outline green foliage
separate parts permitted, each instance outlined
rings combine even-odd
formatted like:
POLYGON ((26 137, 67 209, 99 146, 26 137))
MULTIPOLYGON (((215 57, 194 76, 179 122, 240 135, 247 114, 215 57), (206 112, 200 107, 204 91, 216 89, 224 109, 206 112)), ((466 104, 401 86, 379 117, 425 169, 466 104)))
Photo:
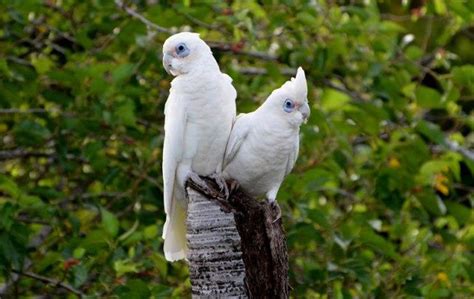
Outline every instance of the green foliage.
MULTIPOLYGON (((160 26, 182 30, 191 28, 216 46, 213 50, 223 71, 232 76, 238 93, 238 110, 245 113, 256 108, 272 90, 289 78, 287 69, 302 65, 307 73, 312 116, 302 130, 302 145, 296 167, 278 194, 288 235, 291 268, 290 277, 294 298, 465 298, 474 297, 474 195, 474 164, 472 150, 474 146, 474 49, 473 42, 474 2, 462 0, 409 1, 180 1, 135 1, 124 3, 160 26), (264 58, 253 53, 266 53, 264 58)), ((0 1, 0 243, 0 284, 8 287, 9 294, 26 297, 38 294, 54 294, 62 298, 69 291, 27 276, 11 284, 13 271, 29 272, 60 281, 94 298, 182 298, 191 295, 186 263, 167 263, 163 256, 161 234, 164 219, 160 165, 163 136, 163 110, 171 78, 163 71, 159 54, 167 33, 153 31, 110 1, 11 1, 0 1)))

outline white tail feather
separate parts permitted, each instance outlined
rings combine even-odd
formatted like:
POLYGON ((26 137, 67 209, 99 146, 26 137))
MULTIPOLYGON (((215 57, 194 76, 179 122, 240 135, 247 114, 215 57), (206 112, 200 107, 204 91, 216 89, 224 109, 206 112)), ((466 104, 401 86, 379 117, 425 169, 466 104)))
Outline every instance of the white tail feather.
POLYGON ((188 251, 186 240, 186 209, 179 204, 174 203, 171 209, 171 213, 167 215, 167 218, 164 227, 162 236, 164 240, 164 251, 166 260, 170 261, 174 261, 178 260, 185 259, 188 251))

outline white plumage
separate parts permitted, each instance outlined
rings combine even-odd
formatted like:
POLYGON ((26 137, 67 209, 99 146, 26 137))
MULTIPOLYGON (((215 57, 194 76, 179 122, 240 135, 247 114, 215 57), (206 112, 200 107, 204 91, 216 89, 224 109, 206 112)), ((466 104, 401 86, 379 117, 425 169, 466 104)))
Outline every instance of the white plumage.
POLYGON ((299 146, 299 128, 309 115, 310 111, 307 99, 307 86, 304 71, 299 67, 296 77, 286 83, 280 88, 274 91, 260 107, 252 113, 239 115, 233 127, 227 146, 223 172, 225 177, 236 179, 248 194, 256 197, 265 195, 268 200, 273 203, 281 184, 294 165, 297 158, 299 146))
POLYGON ((168 72, 176 76, 172 82, 169 96, 165 108, 165 135, 163 155, 164 204, 167 217, 163 230, 164 250, 166 260, 173 261, 186 258, 187 249, 186 240, 186 220, 187 204, 185 196, 184 183, 188 177, 199 175, 211 175, 215 173, 221 173, 224 154, 228 138, 236 112, 235 104, 236 92, 232 85, 232 80, 228 75, 221 73, 209 47, 194 33, 179 33, 168 38, 163 47, 163 65, 168 72))

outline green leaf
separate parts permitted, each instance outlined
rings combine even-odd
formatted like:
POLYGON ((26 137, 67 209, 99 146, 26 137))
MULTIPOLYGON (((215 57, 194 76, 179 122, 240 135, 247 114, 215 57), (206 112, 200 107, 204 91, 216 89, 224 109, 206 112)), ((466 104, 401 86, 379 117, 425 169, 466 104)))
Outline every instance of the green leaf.
POLYGON ((96 229, 88 232, 85 239, 80 243, 81 248, 82 247, 92 254, 95 254, 102 249, 107 247, 107 238, 104 237, 109 233, 105 231, 100 229, 96 229))
POLYGON ((464 66, 454 67, 452 71, 453 77, 454 82, 462 86, 464 86, 468 87, 471 92, 474 92, 474 65, 462 65, 464 66))
POLYGON ((22 206, 28 208, 36 208, 44 206, 44 204, 42 200, 38 197, 36 196, 32 196, 23 194, 23 195, 18 198, 18 203, 22 206))
POLYGON ((143 281, 135 279, 133 279, 128 281, 126 285, 118 288, 114 291, 115 294, 119 296, 120 299, 141 299, 150 298, 151 293, 148 287, 148 284, 143 281))
POLYGON ((78 265, 77 265, 72 268, 73 278, 73 286, 76 287, 76 288, 81 286, 87 281, 88 277, 88 271, 86 267, 84 265, 80 264, 78 265))
POLYGON ((48 72, 54 65, 54 63, 48 56, 41 54, 39 55, 32 55, 31 62, 34 67, 39 74, 44 74, 48 72))
POLYGON ((428 87, 422 86, 418 86, 416 89, 415 93, 417 102, 418 105, 424 108, 442 108, 444 107, 444 103, 441 96, 439 92, 434 89, 428 87))
POLYGON ((117 276, 121 276, 127 273, 133 272, 134 273, 138 272, 138 266, 137 264, 127 260, 120 260, 114 262, 114 269, 117 273, 117 276))
POLYGON ((25 240, 22 240, 13 230, 9 233, 0 230, 0 261, 4 262, 0 264, 0 269, 8 267, 13 267, 18 269, 22 264, 24 260, 26 253, 26 244, 25 240))
POLYGON ((13 180, 2 174, 0 174, 0 191, 2 191, 14 198, 19 198, 22 192, 21 191, 17 185, 13 180))
POLYGON ((447 208, 446 210, 446 206, 439 196, 436 195, 432 193, 426 193, 417 197, 418 199, 425 209, 434 215, 439 216, 446 214, 447 208))
POLYGON ((77 259, 79 259, 83 257, 86 251, 84 248, 80 247, 76 248, 73 252, 73 257, 77 259))
POLYGON ((111 237, 115 237, 118 233, 119 229, 119 222, 116 216, 112 213, 101 207, 101 211, 102 225, 105 230, 111 237))
POLYGON ((473 210, 467 207, 456 202, 451 201, 447 201, 446 204, 449 214, 453 215, 456 219, 459 224, 463 225, 467 224, 470 219, 472 219, 473 215, 473 210))
POLYGON ((8 66, 6 59, 4 59, 0 58, 0 73, 2 73, 10 77, 12 76, 12 74, 8 66))
POLYGON ((135 66, 132 64, 124 64, 117 67, 117 68, 113 70, 112 75, 113 81, 118 84, 123 82, 130 77, 133 73, 135 66))
POLYGON ((147 226, 144 230, 144 236, 149 239, 151 239, 155 238, 158 234, 158 226, 156 225, 150 225, 152 226, 147 226))
POLYGON ((173 289, 168 286, 159 284, 153 287, 151 291, 152 295, 156 298, 170 298, 173 291, 173 289))
POLYGON ((327 229, 330 228, 330 225, 325 213, 319 210, 315 209, 312 209, 307 212, 310 220, 318 224, 322 227, 327 229))
POLYGON ((114 116, 119 122, 129 126, 134 126, 136 121, 135 110, 135 106, 133 101, 129 99, 126 99, 117 104, 117 105, 114 112, 114 116))
POLYGON ((103 169, 106 165, 107 163, 107 159, 105 158, 104 147, 102 143, 100 142, 95 141, 89 143, 82 148, 85 157, 87 158, 94 170, 99 171, 103 169))
POLYGON ((168 271, 168 263, 162 254, 154 253, 153 255, 152 253, 151 259, 153 260, 155 268, 159 271, 160 275, 165 276, 167 275, 168 271))
POLYGON ((421 120, 423 121, 418 122, 418 123, 415 128, 418 132, 432 141, 438 144, 444 144, 445 142, 445 138, 443 133, 437 125, 427 121, 421 120))
POLYGON ((9 231, 11 227, 14 223, 13 219, 14 215, 17 210, 11 203, 7 203, 0 206, 0 229, 7 231, 9 231))
POLYGON ((343 93, 333 89, 329 88, 328 88, 326 89, 325 89, 323 94, 321 98, 321 107, 323 110, 330 111, 335 111, 340 109, 346 105, 350 100, 349 96, 343 93))
POLYGON ((443 15, 445 14, 447 9, 444 0, 435 0, 433 1, 435 10, 437 14, 443 15))
POLYGON ((46 128, 35 121, 29 120, 25 120, 16 125, 13 130, 16 140, 19 144, 28 146, 32 146, 36 147, 43 144, 46 139, 50 137, 50 131, 46 128))
POLYGON ((368 229, 363 229, 360 234, 360 239, 362 243, 368 246, 372 249, 378 252, 383 255, 385 255, 393 259, 398 259, 399 255, 397 254, 394 246, 391 242, 376 234, 372 231, 368 229))
POLYGON ((304 12, 300 12, 296 17, 300 22, 307 25, 312 26, 317 23, 317 18, 311 14, 307 12, 303 11, 304 12))

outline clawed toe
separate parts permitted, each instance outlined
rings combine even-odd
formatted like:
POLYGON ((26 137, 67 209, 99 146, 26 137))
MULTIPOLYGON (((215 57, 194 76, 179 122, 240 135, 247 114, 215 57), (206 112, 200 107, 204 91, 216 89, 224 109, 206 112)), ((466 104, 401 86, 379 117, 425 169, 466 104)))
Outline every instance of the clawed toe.
POLYGON ((272 223, 274 223, 281 219, 282 215, 281 209, 280 209, 279 205, 275 205, 275 206, 277 209, 277 214, 275 218, 272 223))
POLYGON ((282 213, 280 207, 276 201, 272 201, 268 200, 272 208, 272 210, 276 210, 277 214, 273 220, 272 223, 274 223, 281 219, 282 215, 282 213))
MULTIPOLYGON (((189 172, 188 178, 203 192, 210 195, 214 193, 213 190, 210 189, 206 181, 202 179, 199 175, 193 172, 191 172, 190 174, 189 172)), ((187 194, 187 189, 186 192, 187 194)))
POLYGON ((237 180, 231 179, 228 181, 229 197, 235 192, 235 191, 239 189, 240 186, 237 180))
POLYGON ((230 192, 226 182, 224 178, 220 175, 216 173, 215 173, 210 176, 213 180, 214 179, 218 186, 221 193, 223 193, 224 197, 224 199, 228 200, 230 196, 230 192))

